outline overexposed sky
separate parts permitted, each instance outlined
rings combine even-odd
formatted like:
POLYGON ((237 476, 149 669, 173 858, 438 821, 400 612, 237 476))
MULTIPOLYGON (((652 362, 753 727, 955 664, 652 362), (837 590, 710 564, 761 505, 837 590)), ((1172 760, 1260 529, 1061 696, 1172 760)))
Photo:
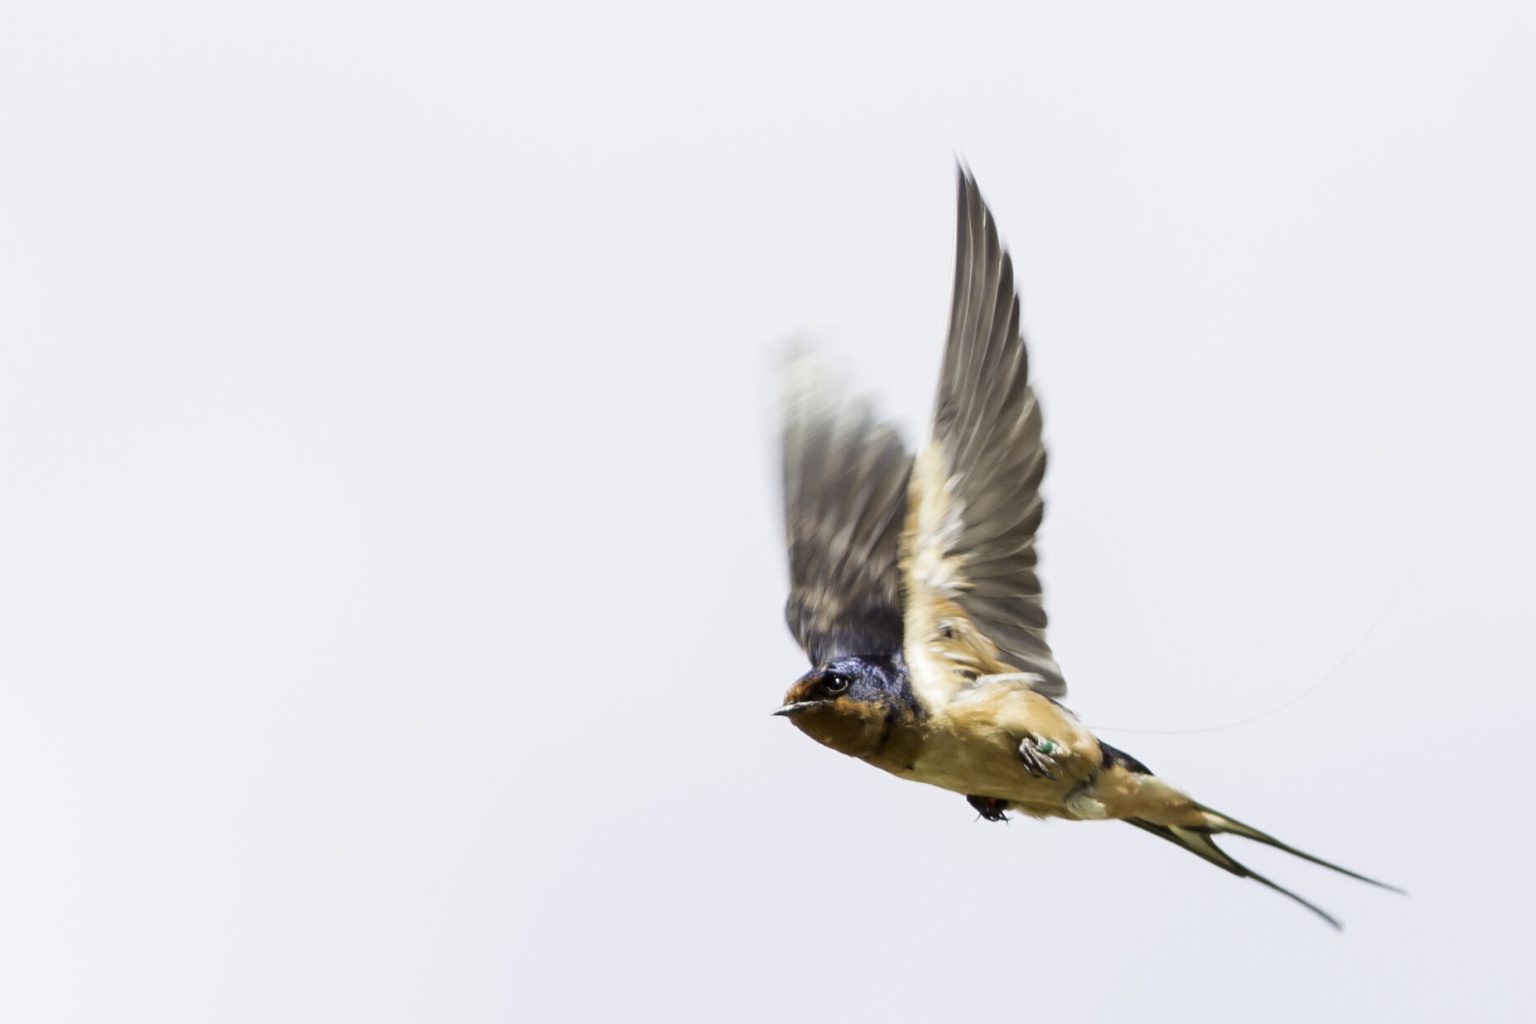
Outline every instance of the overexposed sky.
POLYGON ((1517 1020, 1529 1013, 1533 572, 1536 568, 1535 14, 1519 3, 676 5, 310 3, 8 4, 0 18, 0 962, 0 1020, 29 1021, 1517 1020), (918 439, 928 414, 949 302, 955 155, 972 166, 1014 254, 1052 461, 1040 550, 1054 645, 1083 719, 1204 801, 1314 852, 1410 888, 1405 900, 1263 850, 1238 855, 1344 918, 1342 936, 1284 900, 1118 824, 981 823, 959 796, 900 782, 817 746, 769 713, 805 661, 786 632, 771 387, 775 348, 793 334, 815 338, 918 439))

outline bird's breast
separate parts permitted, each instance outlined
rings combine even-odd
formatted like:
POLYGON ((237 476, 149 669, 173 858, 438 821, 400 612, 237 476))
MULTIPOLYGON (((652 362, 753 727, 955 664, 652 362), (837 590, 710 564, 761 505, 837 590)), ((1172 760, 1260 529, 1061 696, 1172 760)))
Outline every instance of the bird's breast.
MULTIPOLYGON (((1000 714, 993 701, 953 703, 919 720, 897 727, 881 752, 863 757, 867 762, 899 776, 967 795, 989 796, 1021 803, 1042 814, 1058 813, 1070 793, 1097 770, 1097 748, 1090 738, 1086 744, 1060 721, 1030 722, 1035 728, 1023 728, 1018 714, 1000 714), (1055 779, 1032 775, 1019 752, 1020 737, 1028 733, 1055 738, 1065 753, 1055 779)), ((1029 693, 1028 704, 1037 700, 1052 711, 1060 711, 1042 698, 1029 693)))
POLYGON ((928 731, 907 777, 966 795, 994 795, 1019 799, 1021 787, 1036 789, 1019 756, 1016 740, 1004 731, 992 726, 957 728, 950 722, 937 722, 928 731))

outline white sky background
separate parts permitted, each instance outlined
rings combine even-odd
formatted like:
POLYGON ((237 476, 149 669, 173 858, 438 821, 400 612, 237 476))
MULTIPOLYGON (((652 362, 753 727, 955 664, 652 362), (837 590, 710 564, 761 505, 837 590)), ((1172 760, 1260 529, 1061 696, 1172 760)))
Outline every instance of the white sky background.
POLYGON ((690 7, 303 3, 214 11, 201 4, 9 4, 0 18, 0 956, 0 1019, 11 1021, 990 1020, 1514 1020, 1529 1010, 1533 593, 1536 16, 1526 4, 1055 4, 690 7), (1251 847, 1242 856, 1345 918, 1341 936, 1290 903, 1119 824, 980 823, 959 796, 899 782, 817 746, 768 713, 805 663, 786 632, 771 393, 774 346, 797 331, 819 338, 916 438, 928 414, 948 307, 955 153, 971 163, 1014 252, 1052 457, 1042 551, 1054 645, 1087 722, 1143 729, 1197 728, 1247 718, 1303 692, 1367 640, 1318 693, 1253 725, 1186 735, 1104 734, 1205 800, 1303 847, 1411 888, 1406 900, 1251 847))

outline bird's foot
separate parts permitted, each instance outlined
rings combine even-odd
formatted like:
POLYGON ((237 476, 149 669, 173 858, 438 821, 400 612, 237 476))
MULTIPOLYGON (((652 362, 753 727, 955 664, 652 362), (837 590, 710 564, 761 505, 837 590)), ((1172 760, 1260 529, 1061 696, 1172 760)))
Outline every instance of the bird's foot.
POLYGON ((1046 738, 1026 735, 1019 743, 1019 754, 1028 772, 1034 776, 1053 780, 1057 778, 1058 763, 1055 759, 1055 755, 1066 752, 1062 745, 1046 738))
POLYGON ((1008 805, 1007 801, 995 798, 971 795, 966 798, 970 804, 980 815, 984 819, 990 822, 1007 822, 1009 819, 1005 812, 1008 805))

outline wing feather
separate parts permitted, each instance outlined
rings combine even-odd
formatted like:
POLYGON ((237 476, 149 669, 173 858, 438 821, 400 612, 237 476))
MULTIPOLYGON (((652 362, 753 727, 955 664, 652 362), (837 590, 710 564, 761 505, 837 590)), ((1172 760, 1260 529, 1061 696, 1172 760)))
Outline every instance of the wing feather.
POLYGON ((890 654, 902 649, 903 629, 898 560, 912 458, 896 429, 876 417, 867 402, 844 395, 815 356, 802 350, 786 360, 782 436, 786 534, 791 582, 786 617, 790 630, 815 666, 843 654, 890 654))
POLYGON ((949 331, 929 445, 919 454, 910 484, 909 512, 901 546, 907 600, 905 618, 908 657, 914 668, 914 683, 940 700, 971 677, 1001 672, 1026 672, 1036 677, 1035 690, 1053 697, 1066 694, 1065 681, 1046 641, 1046 621, 1034 539, 1044 512, 1040 489, 1046 466, 1041 411, 1029 383, 1028 354, 1022 337, 1012 264, 973 178, 962 168, 959 177, 955 275, 949 331))

